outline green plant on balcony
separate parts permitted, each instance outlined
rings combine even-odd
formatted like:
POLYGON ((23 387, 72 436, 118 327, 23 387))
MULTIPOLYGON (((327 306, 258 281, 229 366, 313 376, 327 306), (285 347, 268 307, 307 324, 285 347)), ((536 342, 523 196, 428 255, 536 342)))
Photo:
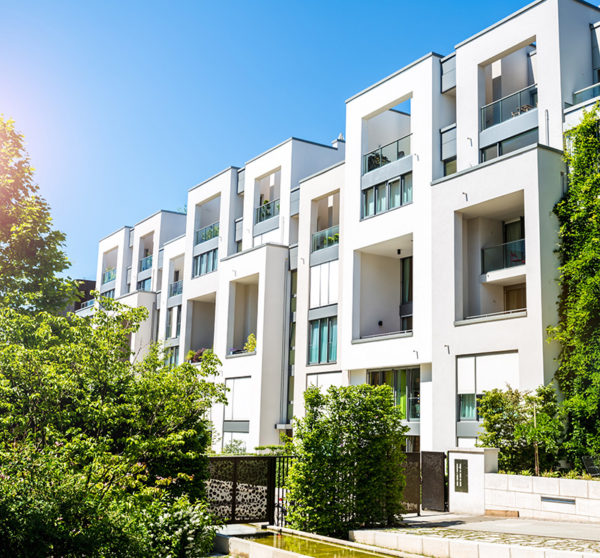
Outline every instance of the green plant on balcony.
POLYGON ((257 343, 256 337, 254 333, 252 333, 248 335, 247 340, 244 346, 244 351, 247 352, 255 352, 257 343))
POLYGON ((200 348, 202 349, 194 350, 189 350, 187 354, 186 355, 186 362, 194 363, 198 363, 202 361, 202 357, 204 353, 209 349, 205 348, 200 348))

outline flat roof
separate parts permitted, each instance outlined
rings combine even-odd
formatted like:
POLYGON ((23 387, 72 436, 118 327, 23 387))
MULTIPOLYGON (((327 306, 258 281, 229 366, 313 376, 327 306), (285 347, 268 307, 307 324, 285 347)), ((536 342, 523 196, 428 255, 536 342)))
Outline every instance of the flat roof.
POLYGON ((299 184, 309 180, 336 168, 345 164, 345 159, 342 159, 342 160, 332 165, 314 173, 306 177, 299 180, 299 184))

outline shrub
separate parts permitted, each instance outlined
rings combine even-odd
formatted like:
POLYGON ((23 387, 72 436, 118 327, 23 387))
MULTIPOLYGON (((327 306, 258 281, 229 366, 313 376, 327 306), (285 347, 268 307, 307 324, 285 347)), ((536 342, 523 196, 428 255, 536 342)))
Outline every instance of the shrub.
POLYGON ((324 535, 347 536, 348 530, 362 527, 394 524, 402 510, 402 493, 404 485, 403 463, 406 427, 402 425, 401 410, 394 405, 392 391, 389 386, 361 386, 332 387, 324 394, 314 385, 305 392, 305 418, 295 421, 293 446, 296 459, 290 470, 287 481, 289 507, 288 520, 290 527, 324 535))

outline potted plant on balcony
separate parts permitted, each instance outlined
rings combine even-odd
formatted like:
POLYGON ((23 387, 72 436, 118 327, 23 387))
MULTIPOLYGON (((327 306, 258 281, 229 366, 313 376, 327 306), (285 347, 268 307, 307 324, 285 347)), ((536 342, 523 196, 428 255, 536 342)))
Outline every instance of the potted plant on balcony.
POLYGON ((247 340, 244 346, 244 352, 250 353, 251 352, 255 352, 256 350, 256 346, 257 342, 256 337, 254 333, 250 333, 247 338, 247 340))

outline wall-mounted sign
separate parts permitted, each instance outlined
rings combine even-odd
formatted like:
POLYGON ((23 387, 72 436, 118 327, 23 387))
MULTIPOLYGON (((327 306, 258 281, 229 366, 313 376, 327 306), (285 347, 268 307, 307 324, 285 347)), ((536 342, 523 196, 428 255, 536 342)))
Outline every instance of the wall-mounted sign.
POLYGON ((459 492, 468 493, 468 460, 464 459, 456 459, 454 462, 454 468, 455 492, 459 492))

